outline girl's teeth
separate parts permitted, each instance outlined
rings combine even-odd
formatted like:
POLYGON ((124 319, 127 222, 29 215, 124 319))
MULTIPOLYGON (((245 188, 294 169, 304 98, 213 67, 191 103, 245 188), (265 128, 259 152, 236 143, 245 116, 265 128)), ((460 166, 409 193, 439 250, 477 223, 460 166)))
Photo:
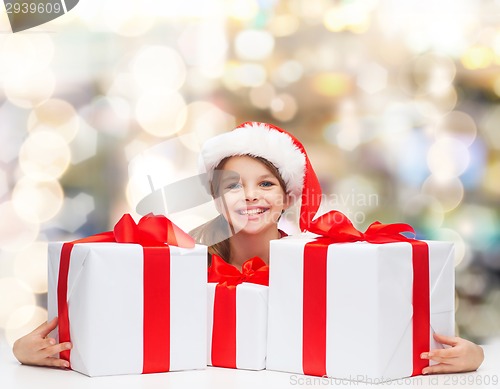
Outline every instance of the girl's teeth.
POLYGON ((254 215, 259 214, 265 212, 265 210, 263 209, 253 209, 251 210, 244 210, 240 212, 243 215, 254 215))

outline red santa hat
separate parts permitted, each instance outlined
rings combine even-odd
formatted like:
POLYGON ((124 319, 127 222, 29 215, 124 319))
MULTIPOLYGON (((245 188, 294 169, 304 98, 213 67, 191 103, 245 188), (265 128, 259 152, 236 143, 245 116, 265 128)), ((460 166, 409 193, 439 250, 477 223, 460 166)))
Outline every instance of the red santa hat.
POLYGON ((214 137, 205 142, 201 150, 199 162, 200 171, 206 171, 211 182, 214 170, 222 160, 228 157, 245 155, 261 157, 269 161, 276 167, 285 183, 287 192, 294 202, 300 197, 301 201, 300 216, 300 229, 305 231, 319 208, 322 193, 318 179, 312 167, 304 147, 294 136, 280 128, 271 124, 256 122, 244 122, 231 131, 214 137))

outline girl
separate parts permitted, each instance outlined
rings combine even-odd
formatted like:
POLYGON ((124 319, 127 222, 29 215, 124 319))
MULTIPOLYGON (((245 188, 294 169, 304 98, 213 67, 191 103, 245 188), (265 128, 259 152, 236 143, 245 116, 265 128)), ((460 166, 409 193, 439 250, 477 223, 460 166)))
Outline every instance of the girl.
MULTIPOLYGON (((239 269, 247 259, 258 256, 269 264, 269 245, 271 240, 280 238, 285 235, 277 226, 280 215, 300 197, 302 201, 300 213, 300 226, 302 231, 316 213, 321 195, 319 183, 301 143, 291 135, 276 126, 264 123, 246 122, 230 132, 215 137, 207 141, 201 150, 200 167, 209 174, 211 192, 221 215, 191 232, 198 242, 209 245, 209 256, 216 254, 239 269)), ((482 348, 462 338, 435 335, 436 340, 451 347, 422 353, 421 357, 438 363, 424 369, 423 374, 473 371, 480 366, 484 358, 482 348)), ((31 333, 18 340, 14 345, 14 354, 21 363, 47 366, 68 367, 67 362, 53 356, 61 351, 72 347, 69 343, 56 344, 55 340, 46 336, 57 326, 57 318, 50 322, 43 324, 31 333)))

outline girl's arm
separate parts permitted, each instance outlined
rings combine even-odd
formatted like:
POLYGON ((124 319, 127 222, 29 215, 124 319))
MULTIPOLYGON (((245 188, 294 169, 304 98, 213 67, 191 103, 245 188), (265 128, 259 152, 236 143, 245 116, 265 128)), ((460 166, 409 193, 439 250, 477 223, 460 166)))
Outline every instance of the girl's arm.
POLYGON ((438 363, 437 364, 424 368, 422 374, 445 373, 453 373, 473 371, 477 369, 482 363, 484 359, 484 353, 482 348, 474 343, 459 337, 451 337, 434 334, 434 338, 437 342, 451 346, 450 348, 431 350, 426 353, 421 354, 421 359, 428 359, 438 363))
POLYGON ((70 364, 66 361, 58 358, 53 355, 71 348, 71 343, 67 342, 58 344, 57 345, 55 339, 47 337, 50 332, 57 327, 57 317, 48 322, 44 323, 30 333, 19 339, 13 344, 13 352, 15 356, 22 364, 57 367, 68 368, 70 364))

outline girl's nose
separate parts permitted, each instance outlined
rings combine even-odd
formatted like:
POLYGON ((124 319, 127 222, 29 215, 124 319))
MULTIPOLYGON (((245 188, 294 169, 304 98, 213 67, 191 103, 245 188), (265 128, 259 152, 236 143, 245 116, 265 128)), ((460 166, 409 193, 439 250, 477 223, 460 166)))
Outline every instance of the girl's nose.
POLYGON ((247 188, 245 191, 245 200, 248 201, 254 201, 258 199, 258 195, 256 190, 253 188, 247 188))

